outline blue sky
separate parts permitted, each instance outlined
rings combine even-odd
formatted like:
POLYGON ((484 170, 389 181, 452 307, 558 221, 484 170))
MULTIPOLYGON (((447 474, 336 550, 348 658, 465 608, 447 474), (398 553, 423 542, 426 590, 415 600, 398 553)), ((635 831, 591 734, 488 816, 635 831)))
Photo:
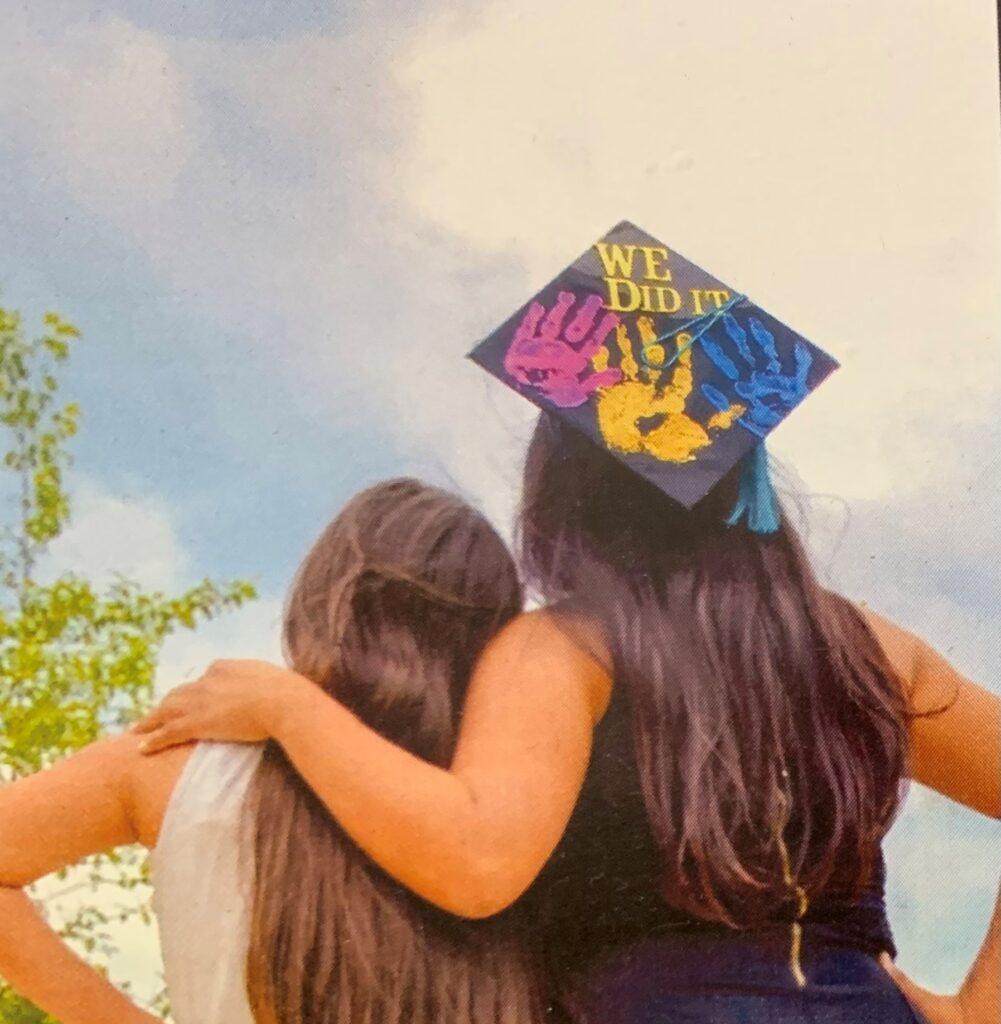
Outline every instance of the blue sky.
MULTIPOLYGON (((66 383, 84 407, 75 523, 56 553, 62 563, 96 573, 125 567, 159 586, 178 586, 202 575, 254 577, 263 594, 255 609, 167 647, 162 675, 166 687, 220 653, 271 653, 282 591, 304 548, 338 505, 366 482, 405 471, 455 483, 506 526, 531 410, 481 377, 460 356, 608 226, 627 216, 742 288, 843 360, 843 370, 774 438, 773 451, 797 473, 817 554, 831 581, 928 637, 973 676, 999 688, 998 398, 1001 363, 997 95, 991 4, 978 0, 958 14, 928 0, 889 0, 884 4, 761 1, 752 10, 715 0, 679 12, 648 0, 618 12, 520 0, 480 3, 164 2, 41 0, 8 13, 0 88, 0 301, 36 320, 50 306, 75 319, 85 334, 66 383)), ((891 840, 893 909, 906 965, 932 984, 953 984, 976 948, 998 875, 997 827, 917 791, 891 840)))

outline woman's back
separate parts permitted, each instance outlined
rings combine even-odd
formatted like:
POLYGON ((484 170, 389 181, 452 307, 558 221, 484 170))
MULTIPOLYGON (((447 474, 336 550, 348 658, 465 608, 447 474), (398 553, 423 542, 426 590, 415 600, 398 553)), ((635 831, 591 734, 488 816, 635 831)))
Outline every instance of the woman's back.
MULTIPOLYGON (((253 1024, 255 1019, 248 997, 248 958, 254 877, 255 806, 250 794, 266 748, 258 744, 201 743, 194 748, 172 786, 152 854, 154 897, 169 997, 176 1024, 253 1024)), ((490 922, 467 922, 443 913, 408 893, 371 863, 348 838, 332 828, 328 838, 328 857, 343 869, 347 882, 338 905, 329 908, 321 929, 338 962, 337 1020, 347 1022, 429 1019, 490 1024, 527 1024, 538 1012, 520 975, 530 969, 522 951, 523 937, 515 934, 510 913, 490 922), (439 957, 450 961, 447 975, 437 976, 439 957), (352 943, 365 958, 353 956, 352 943)), ((299 877, 285 880, 290 889, 302 883, 299 877)))
MULTIPOLYGON (((565 834, 534 888, 533 899, 539 906, 542 943, 561 978, 576 972, 604 954, 641 939, 682 932, 728 933, 726 925, 698 920, 686 911, 670 906, 663 894, 664 861, 649 824, 636 760, 627 693, 616 687, 606 713, 595 729, 592 757, 579 800, 565 834)), ((882 857, 876 853, 874 871, 863 891, 855 893, 852 886, 835 886, 813 899, 802 922, 824 933, 825 939, 876 954, 894 949, 883 897, 885 873, 882 857)), ((787 934, 796 909, 790 904, 776 907, 773 924, 787 934)))
MULTIPOLYGON (((379 868, 317 800, 277 743, 253 751, 222 747, 196 749, 176 788, 158 847, 157 872, 172 986, 199 1021, 254 1019, 279 1024, 526 1024, 542 1016, 539 988, 517 909, 485 921, 462 920, 424 902, 379 868), (231 927, 218 921, 214 906, 231 910, 231 927)), ((519 611, 521 594, 515 567, 501 539, 482 517, 454 496, 410 480, 380 484, 358 496, 323 532, 297 571, 286 606, 282 636, 287 657, 317 692, 335 693, 352 713, 421 760, 445 766, 453 755, 460 710, 475 659, 497 630, 519 611)))
MULTIPOLYGON (((689 908, 673 905, 665 883, 666 863, 648 819, 627 689, 615 685, 606 712, 595 729, 592 756, 578 802, 562 840, 530 892, 542 949, 565 1006, 580 1024, 623 1024, 651 1020, 776 1021, 802 1022, 807 1011, 818 1024, 907 1024, 918 1019, 876 961, 882 951, 895 952, 885 908, 885 867, 877 838, 873 845, 873 869, 863 885, 851 877, 836 877, 812 897, 802 916, 794 899, 776 905, 771 915, 743 929, 700 917, 689 908)), ((611 672, 610 658, 600 625, 565 608, 549 610, 548 618, 583 651, 611 672)))

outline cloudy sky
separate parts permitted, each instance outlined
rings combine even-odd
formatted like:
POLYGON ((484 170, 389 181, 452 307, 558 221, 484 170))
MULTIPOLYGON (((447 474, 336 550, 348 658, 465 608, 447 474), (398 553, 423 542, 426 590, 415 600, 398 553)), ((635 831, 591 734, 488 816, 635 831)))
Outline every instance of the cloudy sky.
MULTIPOLYGON (((184 679, 215 654, 271 654, 283 588, 305 547, 341 502, 362 485, 388 475, 412 472, 461 487, 503 526, 508 522, 532 410, 460 358, 474 343, 613 223, 628 217, 756 299, 841 359, 844 368, 775 435, 772 450, 796 472, 812 542, 830 580, 931 639, 970 675, 1001 689, 998 460, 1001 351, 999 142, 994 10, 990 0, 767 0, 673 5, 647 0, 605 6, 560 0, 369 0, 203 0, 191 4, 146 0, 34 0, 6 10, 0 93, 0 301, 35 319, 55 307, 85 331, 67 383, 85 411, 77 458, 75 523, 56 551, 61 563, 97 574, 123 568, 158 586, 177 587, 205 575, 253 577, 263 596, 251 609, 165 651, 163 686, 184 679)), ((954 985, 977 947, 999 873, 997 827, 917 790, 890 841, 892 910, 905 966, 933 985, 954 985)), ((149 955, 137 945, 128 968, 140 973, 149 955)))

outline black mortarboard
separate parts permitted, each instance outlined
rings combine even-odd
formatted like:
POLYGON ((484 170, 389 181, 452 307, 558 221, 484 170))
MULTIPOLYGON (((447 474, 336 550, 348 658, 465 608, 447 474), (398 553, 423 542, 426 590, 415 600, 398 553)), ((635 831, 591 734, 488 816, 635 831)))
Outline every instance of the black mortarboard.
POLYGON ((475 362, 541 408, 558 414, 685 506, 692 507, 838 366, 835 360, 749 300, 630 223, 622 221, 469 353, 475 362))

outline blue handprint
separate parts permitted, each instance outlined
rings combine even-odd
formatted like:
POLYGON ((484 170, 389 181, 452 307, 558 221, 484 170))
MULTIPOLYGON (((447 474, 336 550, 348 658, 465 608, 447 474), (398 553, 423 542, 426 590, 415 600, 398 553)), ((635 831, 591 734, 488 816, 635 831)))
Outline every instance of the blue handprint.
MULTIPOLYGON (((732 381, 736 395, 747 403, 748 411, 736 421, 758 437, 762 437, 808 394, 808 376, 813 360, 812 354, 801 340, 794 345, 794 373, 783 372, 773 335, 758 318, 751 317, 748 321, 750 332, 761 353, 757 357, 753 351, 746 332, 732 315, 728 313, 723 318, 724 328, 737 351, 743 366, 739 366, 710 335, 704 334, 701 339, 705 352, 724 375, 732 381), (758 365, 762 355, 767 367, 759 370, 758 365)), ((732 407, 732 400, 712 384, 705 383, 701 387, 702 393, 713 406, 721 411, 732 407)))

